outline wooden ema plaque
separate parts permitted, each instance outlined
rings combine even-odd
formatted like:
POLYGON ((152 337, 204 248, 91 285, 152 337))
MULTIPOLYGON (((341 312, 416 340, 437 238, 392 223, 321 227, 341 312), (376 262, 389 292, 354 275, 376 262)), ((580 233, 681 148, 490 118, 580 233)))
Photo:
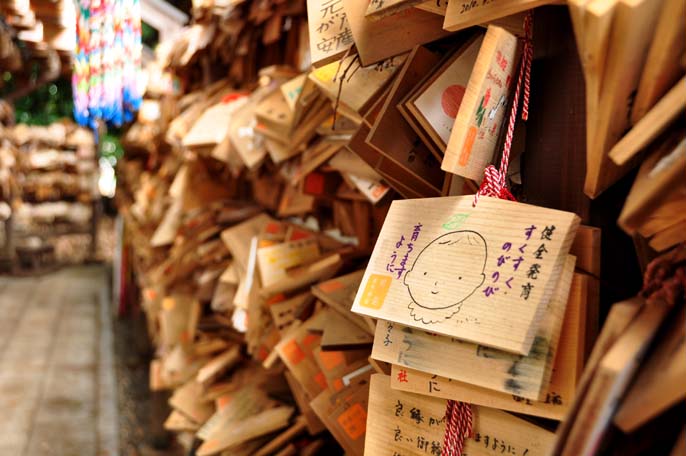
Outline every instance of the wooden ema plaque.
POLYGON ((440 167, 440 163, 409 124, 404 119, 397 106, 427 74, 431 72, 440 61, 439 56, 422 47, 416 47, 409 55, 405 64, 400 70, 391 87, 388 96, 380 110, 366 138, 365 142, 389 160, 393 161, 426 184, 440 190, 440 184, 444 179, 444 174, 440 167))
POLYGON ((275 402, 267 397, 264 391, 254 386, 250 385, 241 388, 235 391, 227 393, 221 396, 216 400, 217 406, 216 412, 198 429, 197 436, 200 439, 205 441, 217 438, 228 428, 249 417, 274 406, 275 402))
POLYGON ((422 2, 424 0, 371 0, 364 15, 373 20, 379 19, 387 16, 394 15, 398 13, 422 2))
POLYGON ((483 34, 477 34, 462 46, 439 68, 426 80, 420 84, 416 88, 398 108, 415 130, 419 136, 424 138, 426 142, 439 150, 437 157, 442 160, 442 151, 446 148, 467 86, 483 39, 483 34))
MULTIPOLYGON (((365 447, 365 455, 372 456, 386 455, 419 456, 442 454, 445 423, 446 400, 391 389, 388 376, 376 374, 371 376, 365 447)), ((474 420, 472 435, 465 440, 463 455, 476 456, 490 456, 503 454, 532 456, 547 455, 553 446, 555 435, 549 431, 502 411, 486 407, 472 406, 474 420)))
POLYGON ((686 314, 683 306, 676 317, 668 323, 668 327, 662 336, 659 344, 654 351, 644 363, 621 406, 614 417, 614 424, 627 433, 631 433, 679 401, 683 401, 686 396, 686 390, 682 387, 686 382, 686 329, 683 324, 686 314))
POLYGON ((626 330, 645 304, 643 299, 637 297, 630 300, 616 303, 611 307, 601 331, 598 335, 592 350, 585 364, 583 373, 578 383, 574 399, 569 411, 558 428, 555 447, 551 454, 559 455, 565 446, 571 430, 576 421, 576 417, 587 396, 593 379, 602 359, 626 330))
POLYGON ((360 456, 364 454, 367 412, 367 404, 369 393, 369 381, 366 376, 352 381, 350 385, 337 392, 330 390, 324 391, 311 401, 310 405, 319 418, 323 421, 338 443, 342 446, 346 453, 352 456, 360 456))
POLYGON ((341 103, 356 113, 362 114, 371 106, 378 95, 388 83, 396 72, 404 63, 407 55, 395 56, 374 66, 362 67, 357 56, 352 55, 338 62, 334 62, 313 71, 307 76, 330 98, 334 100, 339 99, 341 103))
POLYGON ((363 269, 352 273, 325 281, 312 286, 311 290, 312 294, 359 328, 364 331, 373 334, 363 317, 351 312, 351 308, 362 278, 364 274, 363 269))
POLYGON ((543 398, 543 389, 550 376, 550 367, 559 339, 573 266, 573 262, 570 261, 546 315, 536 333, 536 340, 530 352, 525 356, 505 352, 476 344, 467 343, 453 338, 415 330, 396 323, 381 321, 377 322, 372 358, 404 367, 439 375, 466 383, 534 400, 543 398), (437 351, 443 355, 436 356, 437 351))
POLYGON ((618 406, 619 398, 624 397, 629 386, 642 364, 647 351, 669 314, 670 308, 666 302, 657 300, 648 302, 599 362, 590 382, 584 398, 577 411, 563 450, 560 454, 564 456, 591 455, 596 454, 602 438, 609 426, 618 406))
POLYGON ((230 427, 215 438, 210 439, 203 443, 197 451, 197 456, 210 456, 224 450, 231 449, 263 435, 274 432, 287 426, 294 411, 294 408, 286 406, 278 406, 280 407, 271 408, 257 414, 250 416, 230 427))
POLYGON ((397 14, 374 20, 366 17, 366 12, 369 5, 369 0, 345 0, 344 5, 350 27, 361 62, 365 67, 409 51, 415 46, 434 41, 451 34, 441 28, 442 20, 440 16, 413 8, 409 8, 397 14))
POLYGON ((362 314, 520 354, 529 354, 535 334, 555 289, 580 219, 571 213, 532 206, 483 196, 473 208, 474 196, 460 196, 394 201, 391 205, 354 302, 353 311, 362 314))
POLYGON ((335 60, 344 54, 354 43, 353 38, 343 6, 343 0, 307 0, 307 6, 310 50, 312 65, 318 67, 335 60))
POLYGON ((483 176, 483 169, 493 161, 501 127, 505 121, 510 89, 514 82, 518 56, 518 45, 516 37, 501 27, 489 26, 480 48, 451 132, 442 165, 443 170, 480 182, 483 176))
POLYGON ((320 312, 292 331, 277 344, 276 351, 286 366, 294 377, 304 389, 310 397, 314 397, 322 391, 328 388, 326 377, 317 364, 314 357, 314 350, 320 346, 321 335, 312 329, 322 326, 328 317, 328 313, 332 311, 325 309, 320 312))
POLYGON ((257 263, 260 273, 261 283, 266 287, 271 285, 287 277, 287 270, 304 263, 312 262, 320 257, 320 251, 318 241, 314 238, 299 240, 258 248, 257 253, 257 263))
POLYGON ((630 125, 632 102, 637 90, 650 45, 651 38, 654 34, 663 2, 655 0, 628 1, 617 2, 612 22, 598 103, 598 109, 592 147, 587 153, 587 172, 584 191, 590 198, 595 198, 625 174, 635 165, 635 161, 629 161, 618 167, 609 157, 607 152, 620 140, 630 125))
MULTIPOLYGON (((545 372, 545 369, 553 369, 549 384, 543 384, 540 400, 531 399, 509 392, 499 391, 393 364, 391 376, 391 387, 395 389, 494 408, 557 420, 562 420, 570 408, 576 390, 577 380, 583 369, 586 306, 589 292, 589 275, 575 274, 560 336, 556 350, 551 349, 544 369, 518 368, 524 365, 516 361, 508 380, 503 381, 503 384, 516 376, 527 376, 536 372, 545 372)), ((472 366, 471 369, 494 378, 500 375, 488 368, 472 366)), ((466 365, 461 365, 461 370, 466 370, 466 365)))
POLYGON ((498 19, 551 3, 557 3, 557 0, 464 0, 452 0, 447 2, 443 27, 445 30, 456 31, 480 24, 488 23, 498 19))

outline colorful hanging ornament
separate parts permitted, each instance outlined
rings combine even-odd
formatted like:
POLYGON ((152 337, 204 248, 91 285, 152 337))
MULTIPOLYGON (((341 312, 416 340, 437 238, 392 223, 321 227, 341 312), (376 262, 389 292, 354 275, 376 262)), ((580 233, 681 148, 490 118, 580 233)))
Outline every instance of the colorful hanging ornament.
POLYGON ((135 113, 140 107, 142 95, 139 85, 142 47, 140 5, 139 0, 78 0, 76 32, 77 38, 72 79, 74 99, 74 116, 78 123, 96 129, 99 121, 118 126, 133 119, 135 113))

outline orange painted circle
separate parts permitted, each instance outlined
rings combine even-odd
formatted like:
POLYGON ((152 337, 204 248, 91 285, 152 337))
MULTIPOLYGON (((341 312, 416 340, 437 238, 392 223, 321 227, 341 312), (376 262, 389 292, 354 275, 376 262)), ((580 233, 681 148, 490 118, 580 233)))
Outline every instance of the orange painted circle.
POLYGON ((459 108, 465 92, 465 87, 458 85, 450 85, 442 92, 441 102, 442 108, 445 114, 451 118, 455 118, 459 110, 459 108))

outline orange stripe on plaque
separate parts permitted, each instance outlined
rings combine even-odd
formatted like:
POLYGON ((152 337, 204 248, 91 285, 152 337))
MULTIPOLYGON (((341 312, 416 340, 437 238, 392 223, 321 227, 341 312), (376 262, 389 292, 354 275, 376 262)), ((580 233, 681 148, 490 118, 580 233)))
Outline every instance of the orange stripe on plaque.
POLYGON ((217 439, 211 439, 213 440, 209 440, 205 441, 203 445, 202 444, 203 449, 210 451, 219 446, 219 440, 217 439))
POLYGON ((269 354, 269 352, 265 346, 263 345, 259 347, 257 356, 260 361, 265 361, 267 358, 269 354))
POLYGON ((266 304, 270 306, 276 303, 284 301, 287 297, 282 293, 280 293, 273 296, 266 301, 266 304))
POLYGON ((339 289, 343 288, 343 283, 337 280, 328 280, 330 281, 323 282, 318 285, 319 289, 326 293, 330 293, 339 289))
POLYGON ((320 372, 313 377, 315 381, 322 389, 323 390, 328 388, 328 384, 325 376, 323 372, 320 371, 320 372))
POLYGON ((378 183, 373 187, 371 194, 374 199, 379 198, 387 191, 389 187, 385 185, 378 183))
POLYGON ((459 159, 459 166, 467 166, 476 137, 477 133, 477 129, 475 126, 471 126, 468 131, 465 140, 459 159))
POLYGON ((292 234, 290 238, 290 241, 294 241, 311 238, 313 235, 307 231, 294 229, 292 234))
POLYGON ((155 300, 157 297, 157 293, 154 289, 150 288, 145 288, 143 293, 147 300, 155 300))
POLYGON ((319 356, 323 366, 328 370, 332 370, 337 366, 344 363, 345 359, 343 353, 340 351, 320 351, 319 356))
POLYGON ((271 234, 275 234, 279 232, 281 228, 280 224, 273 222, 271 222, 267 224, 265 228, 265 232, 271 234))
POLYGON ((232 402, 233 398, 233 396, 229 394, 218 397, 216 400, 216 408, 220 410, 225 408, 228 404, 232 402))
POLYGON ((356 440, 365 434, 367 414, 363 407, 357 402, 341 414, 337 419, 338 423, 352 440, 356 440))
POLYGON ((302 342, 303 346, 306 348, 311 349, 312 345, 316 345, 320 342, 321 338, 321 335, 317 334, 309 333, 303 337, 302 342))
POLYGON ((277 242, 269 240, 264 239, 259 241, 259 248, 264 248, 276 245, 277 243, 277 242))
POLYGON ((284 356, 291 364, 296 365, 303 361, 306 356, 304 352, 297 342, 296 340, 292 340, 283 345, 282 350, 281 350, 284 356))

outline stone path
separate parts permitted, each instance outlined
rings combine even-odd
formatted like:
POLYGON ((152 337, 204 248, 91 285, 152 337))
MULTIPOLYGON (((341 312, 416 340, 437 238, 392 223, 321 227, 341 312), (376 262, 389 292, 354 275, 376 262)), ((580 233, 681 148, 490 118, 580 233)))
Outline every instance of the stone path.
POLYGON ((4 413, 0 425, 0 455, 33 456, 49 455, 62 456, 117 456, 117 415, 113 367, 111 317, 108 298, 109 288, 104 267, 86 266, 65 269, 44 276, 24 278, 0 277, 0 409, 4 413))

